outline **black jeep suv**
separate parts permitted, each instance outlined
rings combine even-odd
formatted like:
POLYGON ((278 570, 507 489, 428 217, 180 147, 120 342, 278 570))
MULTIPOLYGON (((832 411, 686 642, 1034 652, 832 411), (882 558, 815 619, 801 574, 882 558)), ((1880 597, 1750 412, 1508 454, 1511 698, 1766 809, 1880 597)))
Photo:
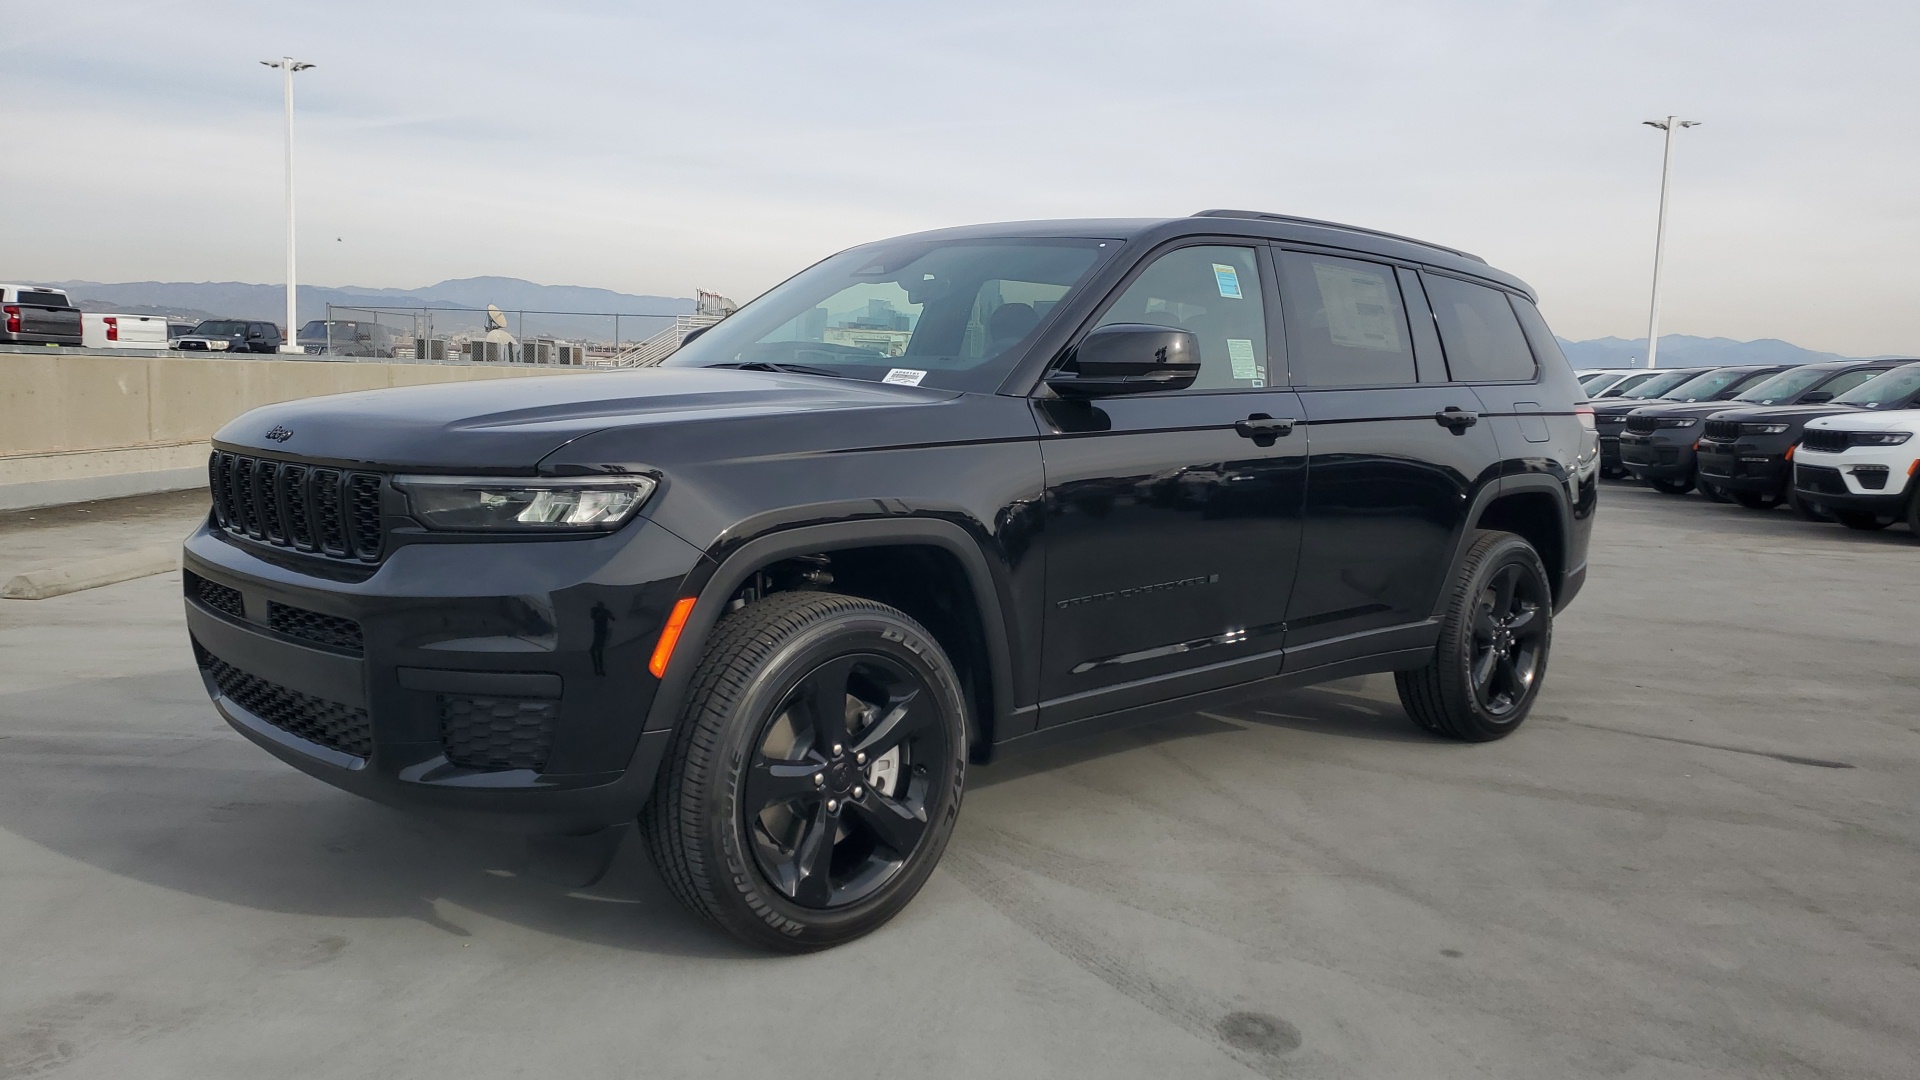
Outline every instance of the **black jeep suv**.
MULTIPOLYGON (((1764 403, 1720 410, 1706 417, 1697 446, 1699 476, 1751 509, 1768 509, 1792 498, 1792 453, 1811 419, 1863 410, 1887 411, 1920 408, 1920 363, 1910 359, 1838 361, 1806 366, 1793 371, 1841 370, 1820 383, 1818 392, 1800 395, 1793 403, 1768 406, 1764 403)), ((1815 508, 1801 504, 1800 509, 1811 518, 1824 516, 1815 508)), ((1745 395, 1726 404, 1739 405, 1745 395)))
POLYGON ((262 407, 219 431, 210 465, 212 515, 184 546, 187 623, 207 688, 230 725, 287 763, 340 787, 399 805, 467 815, 534 835, 536 859, 592 877, 618 827, 636 819, 667 884, 690 907, 746 941, 789 951, 830 946, 881 925, 918 891, 948 842, 969 761, 1290 685, 1391 670, 1410 718, 1440 736, 1489 741, 1514 731, 1542 688, 1554 616, 1581 588, 1596 497, 1597 445, 1578 385, 1522 282, 1454 250, 1351 227, 1224 210, 1182 219, 1043 222, 944 230, 861 246, 815 264, 696 338, 658 369, 374 391, 262 407))
POLYGON ((1610 479, 1623 478, 1631 475, 1621 461, 1619 439, 1625 428, 1627 416, 1634 410, 1661 400, 1669 393, 1714 369, 1705 368, 1685 368, 1660 371, 1629 390, 1593 400, 1593 410, 1601 453, 1600 476, 1610 479))

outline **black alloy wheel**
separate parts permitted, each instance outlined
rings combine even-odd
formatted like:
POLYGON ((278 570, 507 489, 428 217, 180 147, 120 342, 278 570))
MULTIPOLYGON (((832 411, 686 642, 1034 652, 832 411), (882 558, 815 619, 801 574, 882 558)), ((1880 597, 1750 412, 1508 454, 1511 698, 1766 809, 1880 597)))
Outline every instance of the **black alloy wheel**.
POLYGON ((1408 715, 1428 731, 1469 741, 1488 741, 1506 736, 1524 720, 1543 683, 1551 643, 1552 597, 1545 570, 1537 553, 1523 538, 1505 532, 1481 531, 1469 548, 1443 620, 1434 659, 1420 670, 1396 672, 1396 686, 1408 715))
POLYGON ((774 594, 728 614, 714 629, 694 671, 679 726, 640 824, 651 854, 670 890, 683 904, 749 945, 793 953, 828 947, 871 932, 903 909, 929 877, 947 842, 959 809, 966 754, 966 708, 958 677, 933 635, 901 611, 870 600, 820 591, 774 594))
POLYGON ((1784 500, 1784 496, 1778 492, 1736 491, 1730 492, 1733 499, 1743 507, 1754 510, 1770 510, 1779 506, 1784 500))
POLYGON ((1847 528, 1860 531, 1872 531, 1886 528, 1893 523, 1893 519, 1877 515, 1870 511, 1836 509, 1831 511, 1834 518, 1847 528))

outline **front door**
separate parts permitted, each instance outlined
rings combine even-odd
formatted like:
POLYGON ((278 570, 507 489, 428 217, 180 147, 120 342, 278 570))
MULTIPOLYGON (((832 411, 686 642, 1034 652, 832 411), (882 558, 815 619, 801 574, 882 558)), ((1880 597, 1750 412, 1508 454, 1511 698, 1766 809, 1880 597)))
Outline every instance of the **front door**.
POLYGON ((1255 247, 1199 244, 1165 252, 1138 273, 1096 323, 1145 322, 1187 328, 1199 339, 1202 374, 1187 391, 1122 396, 1088 402, 1036 400, 1046 480, 1046 607, 1042 652, 1040 725, 1056 724, 1279 672, 1286 606, 1299 544, 1307 440, 1284 424, 1246 424, 1254 416, 1292 422, 1302 415, 1296 395, 1269 387, 1266 283, 1255 247))

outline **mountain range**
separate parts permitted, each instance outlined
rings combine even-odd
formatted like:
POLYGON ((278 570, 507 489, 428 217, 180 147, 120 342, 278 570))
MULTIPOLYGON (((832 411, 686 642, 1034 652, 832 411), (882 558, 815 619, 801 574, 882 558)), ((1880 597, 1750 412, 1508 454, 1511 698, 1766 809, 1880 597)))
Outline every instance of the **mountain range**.
MULTIPOLYGON (((523 335, 537 334, 593 340, 611 340, 614 329, 610 315, 663 317, 693 312, 696 303, 690 298, 630 294, 592 287, 544 285, 518 278, 487 276, 448 280, 417 289, 299 286, 298 311, 302 322, 325 317, 328 303, 335 306, 335 318, 356 318, 339 308, 433 309, 434 331, 444 333, 478 328, 488 304, 509 312, 509 328, 523 335), (520 311, 597 313, 591 316, 517 315, 520 311)), ((84 311, 162 314, 192 319, 224 317, 284 320, 284 286, 235 282, 124 282, 63 281, 42 283, 64 289, 84 311)), ((1795 364, 1843 358, 1772 338, 1749 341, 1675 334, 1662 336, 1658 359, 1662 368, 1744 364, 1795 364)), ((1645 354, 1645 339, 1604 338, 1579 341, 1559 339, 1563 350, 1575 369, 1637 366, 1645 354)), ((638 340, 662 324, 657 318, 637 318, 619 327, 623 340, 638 340)), ((407 317, 389 315, 381 321, 404 328, 407 317)))

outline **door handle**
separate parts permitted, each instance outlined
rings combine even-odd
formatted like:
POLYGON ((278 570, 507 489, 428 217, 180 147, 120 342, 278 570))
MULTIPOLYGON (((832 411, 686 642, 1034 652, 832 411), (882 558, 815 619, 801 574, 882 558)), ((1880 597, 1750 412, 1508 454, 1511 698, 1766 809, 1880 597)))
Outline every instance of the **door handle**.
POLYGON ((1265 447, 1272 446, 1277 439, 1291 434, 1296 421, 1291 418, 1276 419, 1268 414, 1256 413, 1243 420, 1236 421, 1233 426, 1239 436, 1253 440, 1257 446, 1265 447))
POLYGON ((1434 417, 1437 423, 1450 429, 1455 436, 1463 435, 1467 429, 1477 424, 1479 420, 1479 413, 1460 409, 1455 406, 1449 406, 1436 413, 1434 417))

